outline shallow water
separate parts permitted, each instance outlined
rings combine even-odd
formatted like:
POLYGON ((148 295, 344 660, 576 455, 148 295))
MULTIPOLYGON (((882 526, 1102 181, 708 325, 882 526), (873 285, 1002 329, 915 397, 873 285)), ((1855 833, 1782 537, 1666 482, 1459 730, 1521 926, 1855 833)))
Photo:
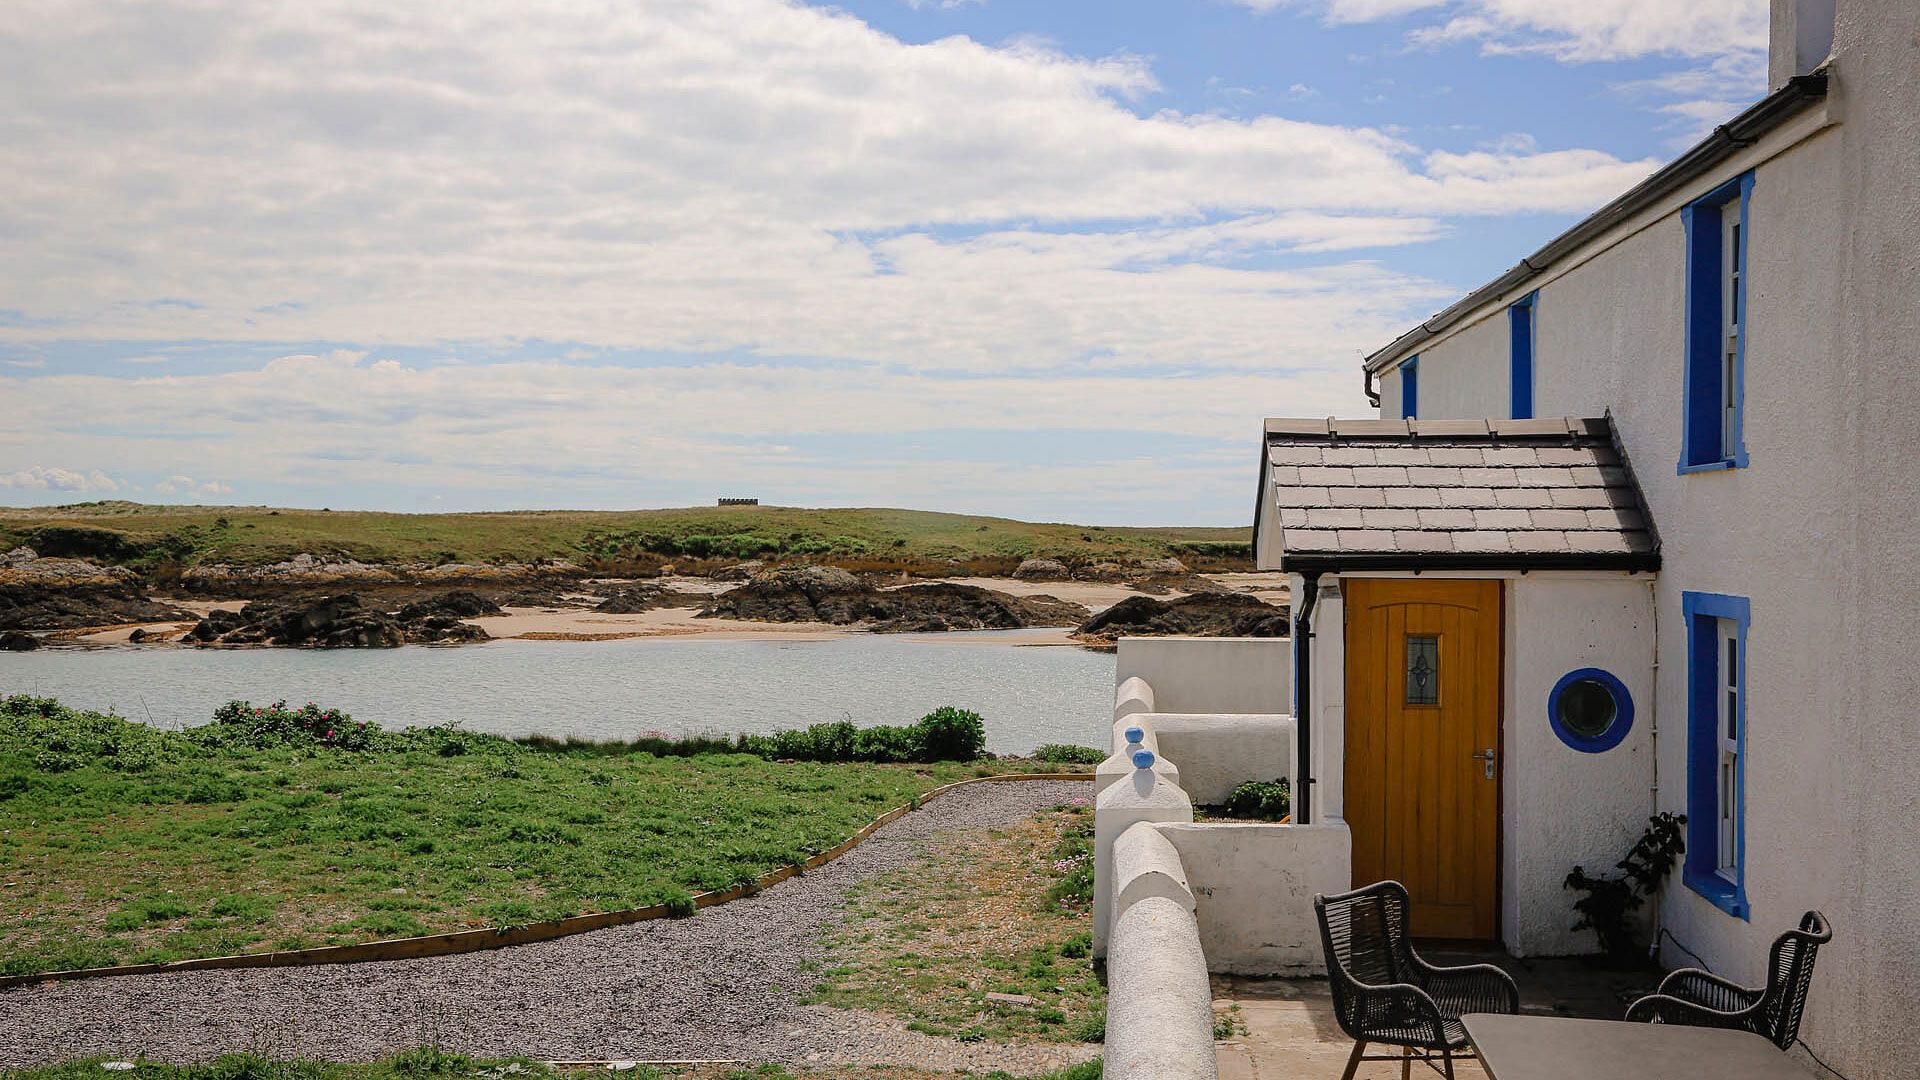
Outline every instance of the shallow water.
POLYGON ((470 730, 506 735, 544 734, 606 740, 657 730, 671 734, 762 732, 848 718, 861 725, 909 722, 944 704, 972 709, 986 718, 991 751, 1016 754, 1050 741, 1105 746, 1115 658, 1075 647, 985 644, 1015 631, 923 636, 855 634, 819 641, 641 639, 589 642, 507 640, 449 648, 411 646, 389 650, 198 649, 180 648, 47 649, 25 654, 0 653, 0 693, 53 696, 74 707, 111 711, 171 728, 204 723, 225 700, 318 702, 390 728, 457 722, 470 730))

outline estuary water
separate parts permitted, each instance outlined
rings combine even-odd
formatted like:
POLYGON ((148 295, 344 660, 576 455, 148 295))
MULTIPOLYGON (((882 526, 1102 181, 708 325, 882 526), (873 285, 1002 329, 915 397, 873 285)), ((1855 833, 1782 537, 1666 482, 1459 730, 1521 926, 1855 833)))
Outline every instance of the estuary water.
POLYGON ((987 720, 989 750, 1021 754, 1048 742, 1106 745, 1115 657, 1075 647, 1014 645, 1000 641, 1017 631, 918 635, 847 634, 824 640, 637 639, 596 642, 502 640, 478 645, 365 650, 123 648, 0 653, 0 693, 52 696, 73 707, 107 711, 170 728, 204 724, 226 700, 317 702, 389 728, 457 723, 469 730, 505 735, 545 734, 610 741, 654 730, 670 734, 762 732, 846 719, 863 725, 908 723, 944 704, 973 709, 987 720))

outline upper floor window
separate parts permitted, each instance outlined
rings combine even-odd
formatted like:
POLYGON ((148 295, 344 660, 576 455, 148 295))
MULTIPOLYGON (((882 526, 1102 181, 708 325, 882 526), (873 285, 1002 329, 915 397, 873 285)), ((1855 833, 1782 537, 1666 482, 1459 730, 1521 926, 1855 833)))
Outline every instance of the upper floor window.
POLYGON ((1510 416, 1515 419, 1525 419, 1534 417, 1534 360, 1535 316, 1538 294, 1537 290, 1510 305, 1508 310, 1510 325, 1510 416))
POLYGON ((1683 443, 1679 472, 1743 467, 1748 463, 1743 434, 1744 354, 1748 301, 1746 294, 1747 260, 1750 245, 1748 205, 1754 176, 1749 171, 1682 209, 1687 252, 1683 443))
POLYGON ((1407 359, 1399 367, 1400 385, 1401 419, 1415 419, 1418 415, 1418 355, 1407 359))

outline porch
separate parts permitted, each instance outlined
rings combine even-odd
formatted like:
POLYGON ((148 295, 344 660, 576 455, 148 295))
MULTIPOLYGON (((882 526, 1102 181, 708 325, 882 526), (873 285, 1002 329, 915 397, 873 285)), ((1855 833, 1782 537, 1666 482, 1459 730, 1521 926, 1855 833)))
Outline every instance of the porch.
MULTIPOLYGON (((1346 1065, 1353 1042, 1339 1029, 1333 1013, 1328 983, 1325 979, 1213 976, 1209 985, 1215 1013, 1233 1032, 1214 1044, 1219 1080, 1272 1080, 1276 1078, 1338 1077, 1346 1065)), ((1618 1020, 1629 1002, 1654 988, 1658 975, 1646 972, 1610 972, 1575 958, 1515 959, 1498 952, 1432 953, 1431 958, 1440 963, 1495 963, 1513 976, 1520 989, 1523 1013, 1618 1020)), ((1400 1075, 1394 1063, 1368 1063, 1355 1080, 1383 1080, 1400 1075)), ((1477 1062, 1465 1058, 1455 1066, 1458 1080, 1485 1077, 1477 1062)))

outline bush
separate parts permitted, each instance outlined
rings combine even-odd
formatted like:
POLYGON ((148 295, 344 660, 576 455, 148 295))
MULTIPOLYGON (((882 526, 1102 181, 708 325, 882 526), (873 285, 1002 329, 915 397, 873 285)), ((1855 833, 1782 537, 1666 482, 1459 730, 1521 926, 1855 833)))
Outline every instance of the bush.
POLYGON ((900 763, 926 763, 976 760, 985 754, 985 724, 977 713, 944 706, 911 726, 878 726, 862 729, 846 721, 815 724, 804 729, 780 731, 769 735, 739 735, 733 749, 770 759, 832 763, 855 762, 900 763))
POLYGON ((986 739, 984 719, 976 713, 945 705, 923 718, 920 723, 926 761, 972 761, 984 756, 986 739))
POLYGON ((1288 780, 1283 778, 1272 781, 1254 781, 1241 784, 1230 794, 1223 808, 1227 816, 1257 820, 1278 821, 1290 814, 1290 790, 1288 780))
POLYGON ((32 761, 34 769, 41 772, 63 772, 95 764, 125 772, 144 771, 163 760, 166 734, 117 716, 69 709, 52 698, 16 696, 0 699, 0 753, 32 761))
POLYGON ((1067 744, 1046 744, 1037 749, 1033 756, 1037 761, 1061 764, 1099 764, 1107 758, 1106 754, 1092 747, 1067 744))
POLYGON ((369 749, 378 730, 363 722, 354 722, 348 714, 335 709, 323 709, 310 701, 299 709, 287 709, 285 699, 263 708, 253 707, 250 702, 236 700, 219 707, 214 714, 214 730, 198 729, 220 742, 239 741, 258 748, 296 744, 317 744, 350 750, 369 749))

